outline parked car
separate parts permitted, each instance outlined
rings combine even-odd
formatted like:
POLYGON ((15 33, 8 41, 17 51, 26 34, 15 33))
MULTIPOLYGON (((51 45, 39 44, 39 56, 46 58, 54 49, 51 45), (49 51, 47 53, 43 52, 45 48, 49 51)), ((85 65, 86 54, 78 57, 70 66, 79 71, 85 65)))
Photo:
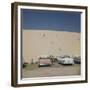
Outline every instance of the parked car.
POLYGON ((73 65, 74 63, 74 59, 69 57, 59 57, 57 58, 58 64, 69 65, 73 65))
POLYGON ((37 66, 42 67, 51 66, 52 64, 51 59, 48 57, 40 57, 39 60, 39 65, 37 66))
POLYGON ((74 63, 77 64, 81 64, 81 60, 80 56, 72 58, 74 59, 74 63))

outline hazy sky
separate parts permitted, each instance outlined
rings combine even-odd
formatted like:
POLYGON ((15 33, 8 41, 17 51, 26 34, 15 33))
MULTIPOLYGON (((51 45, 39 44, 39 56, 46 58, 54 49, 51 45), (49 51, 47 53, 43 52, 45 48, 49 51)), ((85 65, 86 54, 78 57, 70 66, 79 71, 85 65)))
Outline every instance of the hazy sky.
POLYGON ((31 29, 35 30, 33 29, 37 30, 35 29, 39 30, 37 29, 41 30, 39 29, 44 30, 42 29, 46 30, 50 30, 65 31, 76 32, 80 32, 81 27, 80 23, 81 25, 80 21, 81 17, 81 13, 79 12, 68 12, 64 11, 66 12, 62 11, 50 11, 38 10, 22 9, 21 12, 21 23, 22 29, 31 29))

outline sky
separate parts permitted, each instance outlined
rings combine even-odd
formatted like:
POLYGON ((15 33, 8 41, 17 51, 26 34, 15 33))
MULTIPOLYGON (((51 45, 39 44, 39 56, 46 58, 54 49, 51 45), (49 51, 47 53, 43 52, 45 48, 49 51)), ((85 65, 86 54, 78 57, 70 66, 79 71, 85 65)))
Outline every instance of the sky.
POLYGON ((33 29, 31 30, 50 30, 63 31, 76 32, 80 32, 81 30, 80 31, 81 27, 81 22, 80 24, 81 18, 81 13, 79 12, 74 12, 60 11, 56 11, 40 10, 34 10, 26 9, 22 9, 21 12, 21 26, 23 30, 27 29, 29 30, 33 29))

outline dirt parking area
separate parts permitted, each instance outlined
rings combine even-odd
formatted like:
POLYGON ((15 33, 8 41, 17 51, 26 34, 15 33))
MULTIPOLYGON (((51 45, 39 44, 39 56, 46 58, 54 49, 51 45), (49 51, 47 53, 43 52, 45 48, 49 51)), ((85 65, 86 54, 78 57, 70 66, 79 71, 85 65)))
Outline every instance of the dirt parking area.
POLYGON ((82 65, 78 64, 70 65, 65 65, 57 64, 57 63, 49 67, 38 67, 38 64, 27 65, 23 70, 22 68, 22 77, 25 78, 39 77, 45 77, 58 76, 62 76, 75 75, 80 75, 81 70, 80 66, 82 65))

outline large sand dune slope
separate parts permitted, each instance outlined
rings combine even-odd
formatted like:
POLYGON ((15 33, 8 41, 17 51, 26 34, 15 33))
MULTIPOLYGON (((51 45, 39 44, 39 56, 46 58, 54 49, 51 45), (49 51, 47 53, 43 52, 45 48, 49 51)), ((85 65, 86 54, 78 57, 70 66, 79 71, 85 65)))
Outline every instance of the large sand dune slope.
POLYGON ((35 61, 37 61, 39 56, 46 55, 52 55, 56 56, 67 55, 73 56, 71 55, 75 56, 80 55, 80 33, 74 32, 59 31, 45 30, 23 30, 22 33, 23 38, 22 43, 23 58, 25 62, 29 62, 29 64, 32 59, 35 61))

